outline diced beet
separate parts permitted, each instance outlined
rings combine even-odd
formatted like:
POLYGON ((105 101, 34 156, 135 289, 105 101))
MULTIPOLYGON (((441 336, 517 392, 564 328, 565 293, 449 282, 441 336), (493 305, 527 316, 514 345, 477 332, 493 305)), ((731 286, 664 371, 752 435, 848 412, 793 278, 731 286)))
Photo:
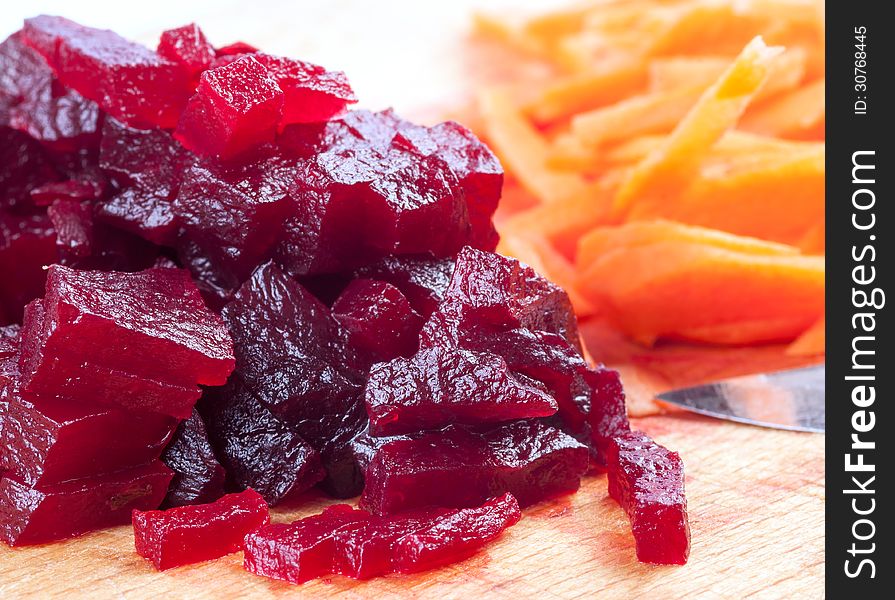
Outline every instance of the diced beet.
POLYGON ((361 268, 357 272, 357 276, 387 282, 398 288, 409 301, 414 309, 424 317, 428 317, 436 310, 443 299, 449 285, 454 267, 454 258, 437 259, 426 256, 387 256, 379 261, 361 268))
POLYGON ((510 423, 484 432, 477 432, 454 426, 441 432, 432 432, 414 439, 392 441, 380 448, 367 469, 365 486, 360 505, 377 514, 389 515, 407 509, 429 506, 462 507, 477 506, 494 494, 510 492, 524 505, 576 490, 588 465, 588 449, 564 432, 536 421, 510 423))
POLYGON ((291 164, 278 156, 230 168, 211 160, 202 161, 185 172, 183 182, 173 206, 184 240, 191 244, 222 275, 227 277, 227 284, 235 288, 249 277, 254 269, 267 258, 282 232, 283 221, 290 215, 291 206, 287 191, 293 177, 291 164))
POLYGON ((175 137, 186 147, 203 156, 219 157, 226 160, 231 159, 263 143, 274 141, 277 127, 283 116, 284 94, 273 77, 261 63, 252 56, 245 56, 229 64, 206 71, 201 75, 196 92, 189 101, 178 123, 175 137))
POLYGON ((358 101, 345 75, 341 72, 331 72, 317 65, 289 58, 273 56, 261 53, 257 53, 252 56, 261 63, 275 80, 284 93, 284 103, 281 124, 305 123, 326 121, 344 111, 348 104, 358 101))
POLYGON ((102 190, 92 181, 67 180, 67 181, 49 183, 32 188, 29 194, 33 203, 38 206, 51 206, 56 200, 75 201, 95 200, 101 196, 102 190))
POLYGON ((157 129, 147 130, 130 127, 112 118, 107 118, 104 125, 98 165, 118 184, 118 190, 114 195, 99 202, 97 208, 99 219, 160 244, 174 245, 177 229, 171 204, 179 189, 184 171, 196 158, 185 149, 167 132, 157 129))
POLYGON ((605 468, 608 449, 612 439, 619 435, 623 435, 630 431, 630 427, 625 404, 625 395, 618 371, 600 366, 587 372, 587 382, 591 392, 587 421, 590 429, 590 438, 591 444, 597 452, 597 468, 605 468))
POLYGON ((637 559, 642 562, 661 564, 686 564, 689 555, 690 545, 690 534, 685 493, 683 464, 678 453, 670 451, 655 442, 641 431, 632 431, 614 438, 608 449, 608 484, 610 496, 617 501, 628 514, 636 544, 637 559))
POLYGON ((50 268, 47 280, 47 292, 43 302, 46 314, 40 359, 35 355, 30 363, 23 363, 23 377, 27 389, 34 389, 43 377, 50 377, 53 371, 52 360, 80 359, 95 365, 163 382, 210 385, 222 385, 233 368, 232 344, 223 321, 206 308, 195 286, 184 270, 155 268, 137 273, 78 271, 57 265, 50 268))
POLYGON ((375 516, 347 505, 333 505, 320 514, 298 520, 289 525, 279 524, 265 526, 246 537, 244 568, 255 574, 296 583, 300 583, 332 574, 338 574, 357 579, 366 579, 395 572, 415 572, 463 560, 517 522, 521 516, 518 504, 511 494, 505 494, 476 507, 459 509, 430 508, 388 517, 375 516))
POLYGON ((341 439, 348 439, 356 433, 363 417, 361 375, 354 367, 357 363, 347 342, 345 333, 329 313, 329 309, 271 263, 260 266, 222 312, 233 336, 236 359, 236 375, 259 401, 285 421, 322 454, 326 465, 331 448, 341 439))
POLYGON ((161 456, 161 460, 175 473, 165 500, 165 507, 209 503, 223 496, 226 473, 216 458, 210 443, 205 425, 199 413, 194 410, 190 417, 180 423, 170 443, 161 456))
POLYGON ((355 509, 343 503, 327 507, 321 514, 305 518, 290 524, 269 524, 246 536, 244 554, 244 568, 254 574, 295 583, 301 583, 332 573, 334 558, 337 550, 333 537, 340 532, 360 527, 371 518, 368 512, 355 509))
POLYGON ((274 505, 288 497, 305 491, 323 479, 325 475, 318 452, 307 443, 296 431, 279 420, 242 385, 235 374, 227 386, 207 392, 200 405, 200 410, 206 421, 209 436, 216 453, 232 481, 241 488, 252 488, 262 495, 269 505, 274 505))
POLYGON ((375 435, 394 435, 429 429, 437 429, 455 423, 473 425, 552 415, 557 411, 556 401, 538 384, 523 376, 513 376, 503 359, 497 355, 454 348, 436 348, 422 350, 410 359, 400 358, 373 366, 365 390, 365 402, 370 421, 370 432, 375 435))
POLYGON ((63 88, 56 79, 51 68, 38 52, 26 45, 22 32, 17 32, 0 44, 0 105, 6 103, 8 125, 57 150, 72 150, 94 143, 98 135, 99 109, 97 105, 74 90, 63 88))
POLYGON ((517 523, 522 518, 517 500, 510 494, 504 494, 485 503, 481 507, 462 509, 439 519, 429 527, 417 531, 399 540, 393 548, 395 566, 397 571, 407 573, 425 570, 462 560, 473 554, 480 548, 497 537, 506 529, 517 523))
POLYGON ((388 443, 397 439, 404 439, 404 436, 394 436, 382 437, 372 436, 367 429, 363 428, 346 440, 340 440, 338 444, 333 445, 327 464, 327 484, 325 488, 328 493, 337 498, 351 498, 358 495, 363 491, 364 483, 364 472, 379 448, 388 443))
POLYGON ((365 359, 366 364, 387 361, 398 357, 411 355, 418 349, 418 336, 424 320, 411 306, 409 302, 399 289, 385 282, 357 278, 349 284, 332 306, 332 315, 347 332, 351 343, 365 359))
POLYGON ((76 258, 83 258, 88 256, 94 251, 96 242, 94 238, 93 217, 92 209, 89 203, 75 200, 57 200, 48 209, 47 213, 50 218, 57 235, 56 244, 61 256, 70 256, 76 258))
POLYGON ((26 20, 23 31, 24 41, 43 55, 63 84, 97 103, 105 111, 130 125, 169 128, 174 126, 191 91, 191 80, 177 64, 138 44, 129 41, 110 31, 85 27, 61 17, 41 16, 26 20))
POLYGON ((45 285, 46 275, 45 266, 57 262, 56 234, 48 217, 44 215, 16 216, 0 211, 0 279, 3 283, 0 287, 0 324, 21 321, 24 307, 27 303, 41 295, 45 285))
POLYGON ((157 49, 158 55, 179 65, 192 77, 198 78, 199 74, 206 69, 210 68, 215 57, 215 49, 208 41, 200 28, 196 24, 192 23, 178 28, 164 31, 161 36, 157 49))
POLYGON ((226 495, 212 503, 178 507, 165 510, 133 511, 132 518, 136 552, 151 562, 158 571, 175 567, 209 560, 242 550, 245 536, 270 522, 268 507, 261 495, 251 489, 240 493, 226 495))
POLYGON ((144 510, 157 507, 164 497, 172 473, 160 461, 151 464, 109 474, 42 487, 29 487, 11 477, 4 477, 0 482, 0 536, 11 546, 37 544, 73 536, 95 529, 127 523, 134 508, 144 510))
MULTIPOLYGON (((19 339, 21 326, 17 324, 9 324, 11 325, 0 326, 0 360, 10 358, 17 354, 19 349, 19 339)), ((10 367, 17 369, 17 362, 13 362, 10 367)), ((4 371, 0 368, 0 377, 4 371)), ((0 384, 2 384, 3 380, 0 380, 0 384)))
POLYGON ((238 41, 233 43, 216 49, 215 51, 216 57, 221 57, 248 54, 253 54, 258 52, 259 49, 245 42, 238 41))
MULTIPOLYGON (((52 162, 39 143, 26 134, 4 126, 0 121, 0 209, 24 210, 33 207, 29 192, 38 186, 57 181, 60 177, 52 162)), ((1 211, 0 220, 7 218, 1 211)))

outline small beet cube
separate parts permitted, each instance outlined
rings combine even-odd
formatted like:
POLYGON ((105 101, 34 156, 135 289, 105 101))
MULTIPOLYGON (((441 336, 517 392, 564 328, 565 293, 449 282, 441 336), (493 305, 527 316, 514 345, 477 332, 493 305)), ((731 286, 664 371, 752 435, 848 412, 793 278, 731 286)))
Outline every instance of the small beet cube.
POLYGON ((588 451, 586 447, 559 430, 536 421, 510 423, 484 432, 474 432, 456 426, 411 439, 393 441, 379 449, 366 471, 366 484, 361 500, 361 506, 376 514, 387 515, 413 508, 429 506, 462 507, 477 506, 496 493, 511 492, 524 505, 576 490, 588 465, 588 451))
POLYGON ((157 49, 157 53, 164 58, 178 64, 192 77, 197 78, 201 72, 211 67, 215 57, 215 49, 208 41, 200 28, 196 24, 192 23, 178 28, 164 31, 161 36, 157 49))
POLYGON ((45 285, 46 277, 45 266, 57 262, 56 235, 49 217, 42 215, 18 216, 0 212, 0 280, 4 281, 0 289, 0 324, 21 321, 24 307, 27 303, 41 295, 45 285))
POLYGON ((73 90, 65 89, 59 84, 50 67, 41 55, 25 44, 22 32, 17 32, 0 44, 0 105, 7 101, 7 121, 10 127, 22 131, 34 139, 61 151, 72 150, 94 143, 98 133, 99 107, 73 90))
POLYGON ((209 437, 216 454, 234 483, 242 488, 253 488, 272 506, 291 495, 298 494, 310 488, 325 477, 319 454, 296 431, 279 420, 234 377, 227 386, 207 392, 199 407, 207 425, 209 437))
POLYGON ((393 549, 395 570, 402 573, 416 572, 460 561, 475 553, 478 549, 496 538, 506 529, 517 523, 522 518, 518 503, 511 494, 505 494, 487 502, 480 507, 461 509, 436 520, 431 526, 421 529, 398 540, 393 549))
POLYGON ((229 64, 206 71, 201 75, 197 89, 180 118, 175 136, 185 147, 201 155, 231 159, 265 142, 272 142, 275 138, 277 126, 283 115, 284 94, 275 80, 261 63, 252 56, 245 56, 229 64))
POLYGON ((165 500, 165 505, 169 507, 206 503, 214 501, 223 495, 226 473, 216 458, 208 438, 207 429, 198 412, 194 410, 190 417, 180 423, 170 443, 161 456, 161 460, 175 473, 165 500))
POLYGON ((57 233, 56 241, 57 249, 63 257, 69 256, 77 259, 89 256, 94 252, 96 243, 94 233, 92 208, 89 203, 75 200, 57 200, 46 210, 57 233))
MULTIPOLYGON (((39 143, 26 134, 5 126, 0 122, 0 209, 11 209, 18 210, 31 208, 33 203, 29 193, 36 187, 57 181, 60 176, 49 157, 39 143)), ((0 220, 7 218, 4 213, 0 213, 0 220)))
POLYGON ((368 512, 355 509, 344 503, 328 507, 320 514, 305 518, 290 524, 269 524, 245 537, 244 568, 254 574, 295 583, 300 583, 333 573, 334 560, 337 550, 334 538, 338 533, 360 527, 371 518, 368 512))
POLYGON ((638 560, 642 562, 661 564, 686 564, 689 555, 690 545, 690 534, 685 493, 683 464, 678 453, 670 451, 655 442, 641 431, 632 431, 614 438, 608 449, 608 483, 610 496, 618 502, 629 516, 635 541, 638 560))
POLYGON ((402 356, 410 356, 417 350, 419 332, 423 324, 423 319, 411 306, 409 302, 399 289, 387 283, 373 280, 358 279, 351 282, 331 307, 333 316, 348 333, 351 344, 365 357, 368 364, 390 360, 402 356))
POLYGON ((455 423, 473 425, 552 415, 557 411, 556 401, 538 384, 527 378, 513 375, 502 358, 494 354, 468 351, 457 348, 432 348, 421 351, 410 359, 400 358, 373 366, 365 391, 365 402, 370 421, 370 432, 375 435, 394 435, 429 429, 437 429, 455 423))
POLYGON ((44 15, 26 20, 23 31, 24 41, 44 57, 63 85, 98 103, 100 107, 114 117, 131 125, 170 128, 174 126, 191 92, 192 82, 177 64, 138 44, 129 41, 110 31, 85 27, 64 18, 44 15))
POLYGON ((375 263, 361 268, 356 272, 356 276, 388 282, 399 289, 417 312, 425 317, 429 317, 439 306, 449 286, 454 267, 454 258, 435 259, 427 256, 388 256, 375 263))
POLYGON ((245 536, 270 522, 268 507, 261 495, 251 489, 240 493, 226 495, 212 503, 178 507, 165 510, 133 511, 132 518, 136 552, 151 562, 158 571, 184 565, 213 559, 242 550, 245 536))
POLYGON ((206 308, 195 286, 184 270, 155 268, 137 273, 78 271, 57 265, 50 268, 47 280, 47 292, 43 302, 46 313, 42 346, 22 369, 27 389, 34 389, 43 377, 49 377, 53 370, 53 359, 79 358, 92 364, 162 382, 182 382, 188 385, 222 385, 233 367, 232 344, 223 322, 206 308))
POLYGON ((127 523, 133 509, 145 510, 157 507, 164 497, 172 474, 159 460, 150 464, 123 471, 41 487, 30 487, 8 476, 0 480, 0 537, 11 546, 37 544, 70 537, 95 529, 127 523))
POLYGON ((326 121, 344 111, 349 103, 353 103, 357 100, 345 74, 341 72, 331 72, 317 65, 289 58, 272 56, 258 52, 252 56, 261 63, 275 80, 284 93, 284 101, 282 125, 326 121))

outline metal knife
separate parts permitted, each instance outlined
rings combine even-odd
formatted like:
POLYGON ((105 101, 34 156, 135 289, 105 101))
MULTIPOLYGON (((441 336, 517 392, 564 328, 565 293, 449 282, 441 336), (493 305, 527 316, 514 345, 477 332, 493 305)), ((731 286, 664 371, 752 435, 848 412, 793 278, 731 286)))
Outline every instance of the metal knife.
POLYGON ((661 401, 697 413, 752 425, 796 431, 825 432, 825 365, 810 367, 734 378, 707 384, 684 388, 662 393, 656 397, 661 401))

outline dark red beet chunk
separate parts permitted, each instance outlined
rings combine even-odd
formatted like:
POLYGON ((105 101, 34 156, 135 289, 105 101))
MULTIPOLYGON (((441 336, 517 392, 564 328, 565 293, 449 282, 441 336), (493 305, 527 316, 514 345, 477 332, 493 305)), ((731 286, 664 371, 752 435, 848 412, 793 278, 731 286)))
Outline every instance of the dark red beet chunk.
POLYGON ((357 271, 357 276, 383 281, 392 284, 402 292, 416 311, 425 317, 429 317, 438 307, 443 299, 449 285, 454 266, 454 258, 437 259, 425 256, 388 256, 373 264, 363 267, 357 271))
POLYGON ((614 438, 608 449, 608 483, 610 496, 624 508, 630 518, 639 562, 661 564, 686 564, 689 555, 690 535, 685 494, 683 464, 678 453, 669 451, 641 432, 633 431, 614 438))
POLYGON ((252 54, 267 70, 284 93, 284 104, 281 125, 296 123, 308 123, 325 121, 343 112, 349 104, 357 100, 344 72, 331 72, 317 65, 289 58, 273 56, 261 53, 252 54))
POLYGON ((479 505, 495 493, 511 492, 523 506, 577 489, 588 464, 588 449, 563 432, 537 421, 511 423, 485 432, 474 432, 456 426, 412 439, 392 441, 379 449, 366 471, 366 482, 360 505, 377 514, 388 515, 408 509, 428 506, 467 507, 479 505))
POLYGON ((26 133, 33 138, 58 150, 72 150, 91 143, 97 137, 99 109, 95 103, 85 98, 75 91, 62 88, 57 82, 52 70, 40 54, 25 44, 22 32, 17 32, 0 44, 0 105, 6 96, 8 126, 26 133))
POLYGON ((51 206, 56 200, 75 201, 95 200, 101 195, 102 191, 93 181, 86 181, 69 180, 61 182, 54 182, 32 188, 29 194, 33 203, 38 206, 51 206))
POLYGON ((468 351, 457 348, 432 348, 421 351, 410 359, 401 358, 373 366, 365 391, 365 402, 370 421, 370 432, 375 435, 393 435, 443 427, 455 423, 471 425, 553 415, 557 410, 557 403, 540 385, 522 376, 513 376, 502 358, 494 354, 468 351))
POLYGON ((332 574, 340 574, 357 579, 366 579, 395 572, 415 572, 465 559, 518 521, 521 516, 517 502, 509 493, 473 508, 420 510, 390 517, 380 517, 343 505, 331 506, 318 515, 299 520, 289 525, 269 525, 247 536, 244 563, 247 570, 258 575, 299 583, 332 574))
POLYGON ((354 509, 348 505, 338 504, 326 508, 321 514, 302 519, 291 524, 270 524, 245 537, 244 568, 254 574, 297 583, 301 583, 333 573, 333 564, 336 551, 334 536, 341 531, 359 527, 371 518, 368 512, 354 509))
POLYGON ((347 332, 351 343, 365 359, 366 363, 371 364, 411 355, 417 350, 419 332, 423 324, 423 319, 412 307, 400 290, 388 283, 372 280, 358 279, 351 282, 331 307, 333 316, 347 332))
POLYGON ((242 550, 245 536, 270 522, 268 507, 261 495, 250 489, 240 493, 226 495, 212 503, 173 508, 166 510, 134 511, 132 516, 136 553, 152 562, 157 571, 213 559, 242 550))
POLYGON ((0 535, 9 545, 16 546, 42 543, 77 535, 95 529, 127 523, 133 509, 145 510, 158 506, 164 497, 172 473, 161 463, 157 461, 148 465, 114 473, 42 487, 31 488, 10 477, 0 479, 0 535))
POLYGON ((216 458, 208 438, 207 429, 199 413, 194 410, 188 419, 180 423, 170 443, 161 456, 161 460, 175 473, 165 500, 165 506, 180 506, 212 502, 223 495, 226 473, 216 458))
POLYGON ((210 441, 233 483, 242 488, 252 488, 262 495, 269 504, 273 505, 288 497, 305 491, 323 479, 325 475, 318 452, 313 448, 293 429, 278 419, 245 388, 235 375, 230 383, 223 388, 207 392, 200 405, 200 410, 206 421, 210 441))
POLYGON ((224 309, 223 316, 233 336, 237 363, 236 374, 254 396, 321 452, 326 464, 331 449, 339 440, 351 438, 358 430, 363 417, 361 394, 362 375, 352 367, 357 361, 348 345, 345 333, 329 313, 329 309, 297 283, 268 262, 259 268, 224 309))
POLYGON ((178 28, 164 31, 161 36, 157 49, 158 55, 179 65, 192 77, 197 78, 201 72, 211 67, 215 57, 215 51, 197 24, 192 23, 178 28))
POLYGON ((127 40, 110 31, 85 27, 60 17, 40 16, 26 20, 23 32, 25 42, 39 52, 51 66, 62 84, 97 102, 104 111, 129 124, 139 126, 173 127, 191 91, 191 80, 177 64, 140 45, 127 40))
POLYGON ((96 244, 93 225, 93 212, 89 203, 75 200, 56 200, 47 212, 56 231, 57 237, 56 242, 57 248, 62 256, 70 256, 76 259, 89 256, 94 250, 96 244))
MULTIPOLYGON (((195 286, 184 271, 175 269, 152 269, 137 273, 78 271, 54 265, 49 272, 43 307, 46 313, 37 348, 32 352, 23 352, 22 372, 25 389, 36 392, 57 390, 63 386, 66 378, 81 377, 80 385, 89 385, 92 376, 90 369, 83 368, 84 363, 151 383, 158 382, 160 388, 202 385, 219 385, 225 382, 233 366, 232 344, 223 322, 206 308, 195 286)), ((189 408, 172 402, 169 414, 183 418, 189 417, 189 408)), ((97 385, 104 385, 103 376, 96 372, 97 385)), ((165 412, 165 406, 157 406, 158 412, 165 412)))
POLYGON ((284 93, 277 84, 276 80, 254 56, 245 56, 229 64, 206 71, 201 75, 197 89, 180 118, 175 136, 185 147, 201 155, 231 159, 265 142, 273 142, 277 127, 283 116, 284 93))
POLYGON ((21 322, 24 306, 29 302, 43 293, 46 277, 45 266, 57 262, 56 235, 49 218, 44 215, 36 215, 20 217, 0 211, 0 279, 4 283, 0 287, 0 323, 21 322))
MULTIPOLYGON (((39 143, 27 135, 3 125, 0 114, 0 209, 22 210, 32 208, 33 203, 30 197, 30 191, 36 187, 59 180, 59 175, 49 158, 39 143)), ((6 218, 4 213, 0 213, 0 219, 6 218)))

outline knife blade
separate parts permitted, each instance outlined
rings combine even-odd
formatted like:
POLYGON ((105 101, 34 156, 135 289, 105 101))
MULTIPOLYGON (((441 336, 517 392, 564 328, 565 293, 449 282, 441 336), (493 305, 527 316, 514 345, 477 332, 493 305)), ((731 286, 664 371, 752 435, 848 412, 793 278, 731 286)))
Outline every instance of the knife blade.
POLYGON ((757 426, 789 430, 821 433, 825 431, 825 365, 740 377, 661 393, 656 397, 661 401, 700 414, 757 426))

